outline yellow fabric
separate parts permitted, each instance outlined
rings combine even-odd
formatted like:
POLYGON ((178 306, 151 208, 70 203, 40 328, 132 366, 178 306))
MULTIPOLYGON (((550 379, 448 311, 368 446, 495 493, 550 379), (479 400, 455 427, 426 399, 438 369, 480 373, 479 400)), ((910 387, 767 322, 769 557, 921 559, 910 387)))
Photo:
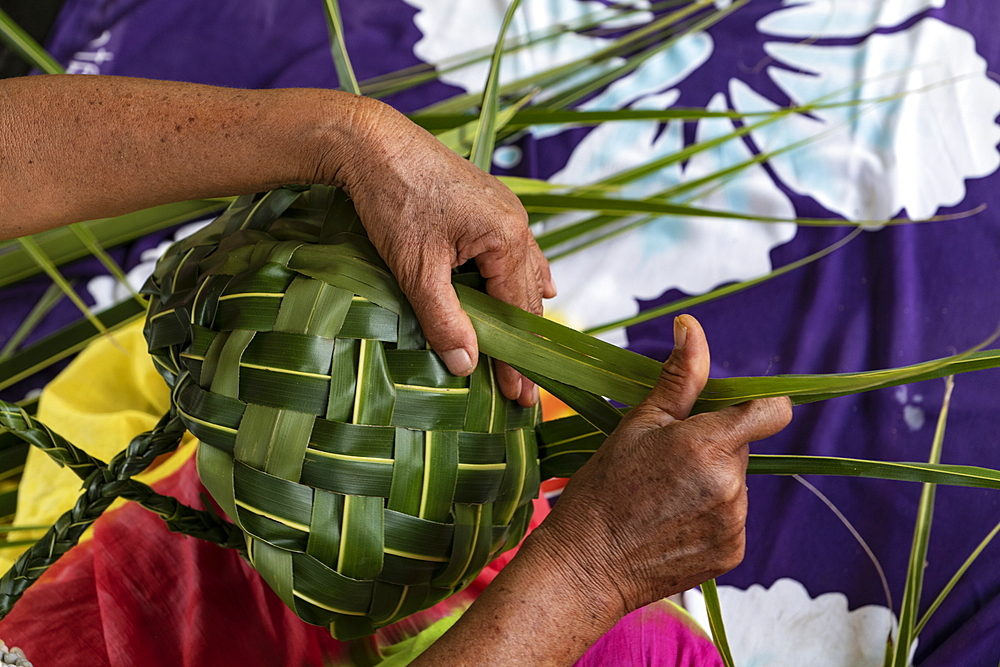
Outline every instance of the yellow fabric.
MULTIPOLYGON (((124 449, 136 434, 152 429, 169 407, 169 392, 147 352, 141 320, 115 332, 112 339, 102 337, 90 345, 43 390, 39 403, 38 418, 73 444, 105 462, 124 449)), ((18 506, 14 521, 15 526, 50 526, 62 514, 73 506, 81 490, 81 479, 67 468, 61 468, 41 450, 31 447, 19 487, 18 506)), ((181 447, 153 469, 134 478, 151 485, 177 471, 195 451, 196 440, 189 432, 184 435, 181 447)), ((24 548, 0 549, 0 571, 7 571, 24 548)), ((15 533, 14 539, 37 539, 45 532, 15 533)), ((119 499, 111 509, 127 502, 119 499)), ((89 530, 82 539, 91 537, 89 530)))

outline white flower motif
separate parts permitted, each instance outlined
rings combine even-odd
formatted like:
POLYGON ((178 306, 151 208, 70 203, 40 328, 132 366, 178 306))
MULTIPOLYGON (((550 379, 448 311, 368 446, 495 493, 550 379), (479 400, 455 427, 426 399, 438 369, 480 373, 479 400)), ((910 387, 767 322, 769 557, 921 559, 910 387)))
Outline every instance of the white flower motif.
MULTIPOLYGON (((827 209, 853 220, 884 219, 904 210, 914 218, 931 217, 940 207, 958 204, 966 195, 964 179, 988 175, 1000 167, 1000 129, 993 121, 1000 111, 1000 86, 990 80, 971 34, 929 16, 913 20, 926 10, 943 7, 945 0, 785 0, 784 6, 761 19, 756 26, 762 33, 804 40, 799 43, 767 42, 765 51, 782 66, 766 70, 775 84, 797 103, 884 99, 880 102, 819 109, 810 114, 787 115, 751 132, 757 150, 774 154, 768 162, 779 180, 792 191, 811 197, 827 209), (817 39, 847 37, 859 40, 853 45, 812 43, 817 39), (884 35, 872 31, 898 26, 908 27, 884 35)), ((717 220, 661 218, 591 248, 555 261, 552 268, 562 291, 553 305, 558 317, 580 328, 627 317, 638 310, 633 298, 653 298, 674 287, 689 293, 702 293, 722 283, 756 277, 771 270, 769 250, 793 238, 796 227, 717 220)), ((580 186, 683 148, 678 124, 606 123, 589 133, 552 181, 580 186)), ((711 58, 715 48, 708 34, 689 34, 645 62, 583 105, 584 109, 667 108, 680 97, 674 87, 711 58)), ((420 9, 415 20, 425 34, 414 49, 427 62, 444 63, 451 57, 493 43, 509 0, 406 0, 420 9)), ((689 204, 776 217, 794 217, 792 205, 763 168, 751 167, 711 189, 687 194, 689 204)), ((502 81, 527 76, 593 53, 607 44, 603 39, 569 32, 505 58, 502 81)), ((624 195, 646 196, 748 159, 751 153, 740 139, 696 155, 682 170, 677 164, 628 186, 624 195)), ((512 28, 512 35, 539 34, 554 25, 576 21, 601 7, 596 1, 542 0, 525 3, 512 28)), ((778 106, 734 77, 728 91, 732 107, 744 112, 772 111, 778 106)), ((481 91, 488 67, 486 62, 442 74, 442 79, 472 92, 481 91)), ((698 123, 697 139, 717 137, 734 130, 730 122, 716 119, 698 123)), ((531 130, 537 139, 559 134, 566 126, 542 126, 531 130)), ((546 223, 546 230, 587 217, 583 214, 562 216, 546 223)), ((606 334, 605 339, 625 344, 623 331, 606 334)), ((721 90, 712 100, 713 108, 726 108, 721 90)), ((497 152, 505 164, 516 164, 511 153, 497 152)))
MULTIPOLYGON (((152 273, 158 260, 172 244, 198 231, 211 222, 215 218, 210 218, 187 224, 178 229, 172 240, 164 240, 155 247, 143 251, 140 256, 141 262, 126 274, 130 287, 138 292, 152 273)), ((94 311, 98 312, 130 298, 131 294, 127 288, 110 275, 99 275, 88 281, 87 288, 91 296, 95 301, 94 311)))
MULTIPOLYGON (((404 0, 420 10, 413 20, 424 36, 414 46, 414 54, 428 63, 445 64, 452 58, 480 49, 491 49, 497 39, 504 15, 512 0, 445 0, 404 0)), ((541 34, 561 25, 571 25, 603 19, 600 23, 606 27, 621 27, 650 20, 650 14, 644 11, 618 18, 601 2, 569 0, 531 0, 522 4, 513 19, 507 35, 508 39, 541 34)), ((501 84, 516 80, 592 55, 608 45, 605 40, 569 31, 506 55, 500 73, 501 84)), ((482 92, 489 69, 489 59, 485 60, 457 69, 444 69, 439 76, 442 81, 462 88, 471 93, 482 92)), ((649 6, 648 0, 638 0, 631 3, 620 3, 642 9, 649 6)))
MULTIPOLYGON (((661 217, 552 263, 553 276, 561 291, 549 307, 572 326, 584 328, 634 315, 638 309, 635 301, 621 297, 626 294, 641 299, 651 299, 674 287, 692 294, 708 291, 720 283, 756 277, 770 271, 769 249, 793 238, 797 226, 792 223, 758 223, 723 219, 661 217)), ((673 153, 682 148, 681 123, 669 123, 658 136, 658 122, 617 121, 604 123, 589 134, 575 149, 566 167, 551 178, 554 183, 582 185, 673 153)), ((688 195, 689 203, 698 207, 783 218, 795 217, 792 205, 759 164, 741 170, 721 187, 703 186, 688 195)), ((677 163, 627 185, 621 195, 630 197, 650 197, 674 185, 706 176, 751 159, 751 152, 738 138, 694 155, 683 170, 677 163)), ((699 142, 722 137, 734 131, 732 121, 717 118, 700 121, 696 137, 699 142)), ((677 99, 674 90, 661 95, 644 98, 636 108, 664 108, 677 99)), ((547 230, 588 216, 584 214, 566 214, 546 223, 547 230)), ((620 345, 626 343, 623 329, 605 333, 604 339, 620 345)), ((721 93, 707 106, 714 111, 726 108, 721 93)))
MULTIPOLYGON (((976 53, 974 38, 967 32, 933 18, 924 18, 903 32, 872 35, 856 46, 768 43, 765 50, 778 61, 801 72, 772 67, 767 73, 794 102, 869 100, 899 95, 895 101, 821 109, 809 117, 805 115, 788 116, 751 133, 755 142, 763 152, 779 150, 800 141, 806 143, 769 160, 779 178, 794 191, 811 196, 826 208, 854 220, 889 218, 904 208, 912 218, 927 218, 940 207, 958 204, 965 198, 965 178, 988 176, 1000 166, 996 145, 1000 138, 1000 128, 993 122, 1000 110, 1000 87, 986 76, 986 61, 976 53)), ((729 86, 734 107, 743 112, 769 111, 778 107, 735 78, 729 86)), ((769 16, 759 24, 772 27, 769 16)))
MULTIPOLYGON (((633 298, 652 298, 675 286, 693 293, 708 291, 719 284, 758 276, 770 271, 769 249, 794 237, 794 224, 772 225, 725 220, 658 218, 644 226, 552 263, 561 292, 548 308, 572 325, 583 328, 636 314, 639 308, 633 298)), ((657 122, 602 123, 575 148, 567 166, 551 179, 555 182, 573 185, 589 184, 620 170, 632 167, 683 148, 680 123, 669 123, 661 133, 657 122)), ((709 34, 687 34, 583 105, 584 110, 617 109, 629 106, 663 109, 676 102, 679 93, 671 89, 708 60, 714 48, 709 34)), ((406 0, 421 10, 414 19, 424 34, 413 50, 423 60, 441 64, 456 55, 493 44, 509 1, 452 0, 406 0)), ((694 205, 786 218, 794 217, 792 205, 760 167, 751 167, 717 188, 690 192, 685 197, 694 205)), ((607 40, 568 32, 560 37, 505 58, 501 74, 502 82, 528 76, 596 52, 607 45, 607 40)), ((683 171, 676 165, 629 185, 624 195, 650 195, 682 182, 703 176, 748 159, 751 155, 742 141, 732 141, 695 156, 683 171)), ((511 28, 514 36, 573 21, 602 7, 599 3, 570 0, 524 3, 511 28)), ((473 92, 481 90, 487 74, 486 63, 442 74, 443 80, 473 92)), ((710 120, 698 124, 698 140, 716 137, 734 131, 728 120, 710 120)), ((541 138, 565 131, 565 126, 533 127, 534 137, 541 138)), ((623 329, 602 336, 618 345, 627 343, 623 329)), ((546 224, 549 229, 587 216, 563 216, 546 224)), ((629 18, 634 22, 649 21, 648 13, 629 18)), ((724 99, 717 95, 712 108, 724 108, 724 99)))
POLYGON ((757 27, 760 32, 779 36, 796 37, 807 35, 814 38, 825 37, 853 37, 867 34, 875 29, 897 26, 924 10, 943 7, 946 0, 783 0, 788 8, 773 12, 757 23, 757 27))
MULTIPOLYGON (((825 593, 813 599, 802 584, 794 579, 783 578, 776 581, 769 589, 755 584, 744 590, 730 586, 718 586, 718 593, 728 640, 736 664, 750 667, 882 667, 887 640, 897 632, 897 620, 887 607, 868 605, 849 611, 847 596, 838 592, 825 593)), ((704 601, 698 590, 684 592, 683 603, 688 612, 710 633, 704 601)), ((917 645, 915 641, 911 648, 910 661, 917 645)))

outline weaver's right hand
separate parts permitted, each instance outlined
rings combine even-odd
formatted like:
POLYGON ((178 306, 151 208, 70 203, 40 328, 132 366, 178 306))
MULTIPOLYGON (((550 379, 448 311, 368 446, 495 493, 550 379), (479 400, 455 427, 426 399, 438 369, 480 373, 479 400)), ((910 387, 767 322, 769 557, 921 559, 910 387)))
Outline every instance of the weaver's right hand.
POLYGON ((771 436, 790 422, 791 410, 787 397, 757 400, 709 413, 688 416, 705 384, 709 373, 709 348, 702 328, 692 316, 680 316, 675 322, 675 350, 664 364, 659 382, 646 400, 632 411, 595 455, 572 478, 555 508, 531 539, 542 541, 562 566, 587 575, 586 586, 596 586, 621 599, 623 613, 694 586, 733 569, 743 559, 747 502, 745 478, 750 442, 771 436))

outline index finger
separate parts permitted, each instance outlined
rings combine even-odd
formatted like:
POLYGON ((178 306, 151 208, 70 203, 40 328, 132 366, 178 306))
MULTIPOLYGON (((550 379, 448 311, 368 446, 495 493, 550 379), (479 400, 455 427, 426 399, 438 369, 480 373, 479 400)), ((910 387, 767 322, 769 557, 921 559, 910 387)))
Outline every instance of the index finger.
MULTIPOLYGON (((476 261, 480 272, 486 280, 487 294, 537 315, 543 315, 542 299, 545 294, 554 292, 554 285, 548 272, 548 264, 527 228, 520 239, 508 240, 499 248, 489 250, 477 256, 476 261)), ((526 407, 533 405, 538 401, 537 389, 533 383, 506 364, 497 362, 497 380, 504 395, 526 407)))

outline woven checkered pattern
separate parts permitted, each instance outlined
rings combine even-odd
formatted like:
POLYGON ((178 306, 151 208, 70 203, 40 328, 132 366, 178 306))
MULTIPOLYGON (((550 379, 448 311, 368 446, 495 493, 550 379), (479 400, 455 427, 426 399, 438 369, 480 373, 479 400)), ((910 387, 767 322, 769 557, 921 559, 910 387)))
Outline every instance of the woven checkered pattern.
POLYGON ((184 423, 201 441, 197 457, 199 475, 210 493, 246 536, 251 562, 278 595, 306 622, 329 626, 337 638, 359 637, 430 606, 468 584, 490 560, 520 542, 531 515, 531 500, 538 492, 537 409, 524 409, 501 396, 488 357, 469 378, 454 377, 427 346, 411 309, 362 229, 349 199, 334 188, 315 186, 304 192, 283 188, 259 197, 242 197, 213 224, 170 249, 144 290, 153 296, 145 330, 154 361, 172 389, 172 398, 184 423))

